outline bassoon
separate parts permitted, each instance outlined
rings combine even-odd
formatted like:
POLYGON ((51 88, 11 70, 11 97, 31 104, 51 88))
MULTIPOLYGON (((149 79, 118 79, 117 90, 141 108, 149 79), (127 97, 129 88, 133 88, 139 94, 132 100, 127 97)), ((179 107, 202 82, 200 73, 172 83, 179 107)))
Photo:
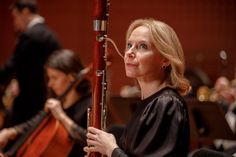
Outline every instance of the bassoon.
MULTIPOLYGON (((88 111, 89 115, 88 125, 92 126, 96 128, 104 130, 106 126, 105 127, 106 121, 106 104, 105 106, 106 100, 106 91, 107 87, 106 76, 106 49, 107 45, 106 42, 107 34, 108 16, 109 0, 94 0, 93 19, 93 28, 94 34, 93 39, 94 43, 93 56, 93 73, 92 94, 92 100, 91 111, 88 111)), ((98 153, 90 153, 89 157, 98 157, 102 155, 98 153)))

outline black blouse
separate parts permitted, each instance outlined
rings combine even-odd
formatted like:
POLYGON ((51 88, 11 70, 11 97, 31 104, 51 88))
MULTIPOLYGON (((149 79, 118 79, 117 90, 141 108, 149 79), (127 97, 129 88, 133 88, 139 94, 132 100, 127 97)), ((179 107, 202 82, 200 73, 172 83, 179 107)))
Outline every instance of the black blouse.
POLYGON ((131 120, 128 124, 119 142, 119 147, 121 148, 116 148, 112 153, 112 157, 126 157, 128 156, 137 157, 186 157, 188 153, 189 141, 189 121, 186 103, 180 95, 174 90, 168 87, 166 87, 140 102, 131 120))

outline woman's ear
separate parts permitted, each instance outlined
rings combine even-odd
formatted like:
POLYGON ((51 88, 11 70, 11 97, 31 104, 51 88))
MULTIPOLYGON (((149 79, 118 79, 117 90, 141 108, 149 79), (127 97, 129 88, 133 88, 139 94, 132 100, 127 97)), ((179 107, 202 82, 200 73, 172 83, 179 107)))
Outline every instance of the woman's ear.
POLYGON ((163 57, 161 61, 162 61, 162 67, 168 67, 170 65, 170 61, 166 58, 163 57))

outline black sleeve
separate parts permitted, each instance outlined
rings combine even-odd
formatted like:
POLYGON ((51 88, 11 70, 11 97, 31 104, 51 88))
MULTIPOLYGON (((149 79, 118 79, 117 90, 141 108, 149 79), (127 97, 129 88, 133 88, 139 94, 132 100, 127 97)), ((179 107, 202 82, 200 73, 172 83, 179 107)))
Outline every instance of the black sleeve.
POLYGON ((0 84, 7 84, 10 80, 10 79, 13 75, 15 67, 15 63, 14 60, 15 56, 13 55, 7 62, 7 63, 0 68, 0 84))
POLYGON ((84 146, 86 145, 86 141, 87 137, 86 138, 87 129, 86 131, 87 125, 87 108, 89 107, 91 100, 91 99, 90 95, 86 96, 82 96, 75 104, 73 104, 71 108, 65 110, 66 113, 69 117, 74 123, 69 130, 69 134, 70 138, 71 138, 77 143, 79 143, 83 145, 84 146))
POLYGON ((69 131, 69 133, 70 137, 78 143, 79 143, 85 146, 86 145, 86 141, 87 137, 86 136, 87 130, 82 127, 78 126, 80 125, 74 124, 72 127, 71 131, 69 131))
POLYGON ((181 152, 177 152, 181 149, 185 150, 187 146, 187 143, 181 141, 185 139, 182 133, 185 129, 183 127, 184 123, 188 123, 187 119, 184 108, 183 109, 183 104, 180 100, 175 97, 166 95, 160 97, 155 101, 150 104, 143 113, 140 119, 142 124, 141 123, 140 131, 136 138, 136 145, 134 149, 134 154, 142 154, 142 156, 164 156, 173 157, 180 156, 178 153, 182 154, 181 156, 186 156, 181 152))
POLYGON ((41 121, 42 119, 46 114, 44 111, 40 111, 39 113, 29 120, 25 122, 15 126, 14 127, 17 131, 19 134, 23 134, 25 133, 31 128, 41 121))
POLYGON ((30 40, 28 36, 24 34, 21 34, 18 39, 18 43, 16 45, 13 53, 11 57, 6 63, 6 64, 1 67, 0 70, 0 84, 7 84, 9 80, 10 82, 11 77, 15 74, 17 66, 19 66, 19 61, 24 61, 27 56, 28 53, 26 53, 28 48, 30 44, 31 46, 30 40))
POLYGON ((111 157, 128 157, 128 154, 127 156, 123 150, 119 148, 115 148, 112 153, 111 157))

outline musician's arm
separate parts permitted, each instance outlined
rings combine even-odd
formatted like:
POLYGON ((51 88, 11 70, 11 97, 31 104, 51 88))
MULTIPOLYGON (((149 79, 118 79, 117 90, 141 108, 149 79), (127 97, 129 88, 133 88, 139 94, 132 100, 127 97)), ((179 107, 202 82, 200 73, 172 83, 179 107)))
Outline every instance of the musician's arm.
POLYGON ((45 113, 44 111, 40 111, 39 113, 29 120, 25 122, 15 126, 13 128, 16 130, 17 134, 22 134, 26 132, 27 132, 28 128, 29 129, 37 123, 42 117, 42 115, 43 117, 45 113))
POLYGON ((17 125, 13 127, 7 128, 2 129, 0 132, 0 148, 4 148, 10 139, 11 140, 12 140, 16 138, 19 134, 23 134, 27 132, 28 128, 29 129, 37 123, 43 115, 43 111, 40 112, 35 116, 31 119, 21 124, 17 125))
POLYGON ((85 142, 86 144, 86 129, 83 128, 77 125, 70 117, 65 114, 62 114, 58 120, 60 121, 67 130, 69 133, 69 134, 71 137, 72 138, 76 140, 79 140, 81 142, 85 142))
POLYGON ((57 119, 65 128, 68 132, 71 138, 77 140, 82 141, 86 141, 86 130, 78 126, 75 121, 71 119, 63 109, 61 104, 60 101, 59 101, 55 99, 48 99, 45 105, 45 111, 50 110, 55 119, 57 119))

